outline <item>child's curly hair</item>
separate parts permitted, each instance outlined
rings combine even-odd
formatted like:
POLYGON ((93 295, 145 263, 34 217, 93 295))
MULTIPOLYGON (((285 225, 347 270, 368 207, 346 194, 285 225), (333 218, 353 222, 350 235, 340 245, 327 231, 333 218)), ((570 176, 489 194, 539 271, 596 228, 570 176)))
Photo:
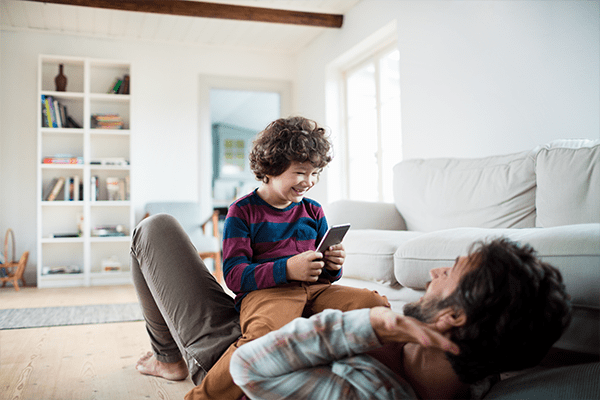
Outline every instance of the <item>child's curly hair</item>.
POLYGON ((318 126, 317 122, 298 116, 287 118, 281 118, 269 124, 264 130, 259 133, 254 141, 249 157, 251 169, 259 181, 268 182, 267 175, 274 176, 279 176, 288 169, 292 162, 303 163, 309 161, 316 168, 324 168, 331 160, 331 145, 324 128, 318 126))

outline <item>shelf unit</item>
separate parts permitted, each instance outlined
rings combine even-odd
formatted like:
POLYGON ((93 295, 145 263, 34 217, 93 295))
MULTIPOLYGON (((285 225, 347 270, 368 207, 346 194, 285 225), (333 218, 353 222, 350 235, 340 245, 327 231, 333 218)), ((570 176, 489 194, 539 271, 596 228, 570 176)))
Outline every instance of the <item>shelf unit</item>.
POLYGON ((134 227, 134 216, 130 192, 130 162, 132 128, 131 113, 132 94, 107 94, 117 78, 121 78, 132 73, 131 63, 121 61, 49 55, 40 55, 38 60, 37 135, 37 276, 38 287, 57 287, 123 284, 132 282, 129 267, 129 248, 131 233, 134 227), (81 128, 65 127, 44 127, 42 96, 51 97, 67 108, 67 112, 81 128), (53 202, 43 198, 54 177, 75 177, 79 179, 82 194, 79 199, 65 200, 64 187, 53 202), (92 116, 98 114, 117 114, 122 117, 123 125, 120 129, 102 129, 92 126, 92 116), (106 184, 107 178, 118 178, 126 194, 110 200, 106 184), (83 163, 65 164, 52 164, 43 162, 44 157, 82 157, 83 163), (126 236, 94 236, 95 229, 107 226, 118 227, 126 236), (68 80, 66 91, 56 91, 54 79, 58 73, 60 63, 68 80), (120 264, 120 271, 105 272, 102 267, 107 258, 120 264), (127 163, 98 164, 97 160, 126 159, 127 163), (48 273, 64 267, 81 271, 76 273, 48 273), (96 177, 99 183, 98 190, 92 193, 92 177, 96 177), (77 237, 54 237, 58 234, 79 234, 77 237))

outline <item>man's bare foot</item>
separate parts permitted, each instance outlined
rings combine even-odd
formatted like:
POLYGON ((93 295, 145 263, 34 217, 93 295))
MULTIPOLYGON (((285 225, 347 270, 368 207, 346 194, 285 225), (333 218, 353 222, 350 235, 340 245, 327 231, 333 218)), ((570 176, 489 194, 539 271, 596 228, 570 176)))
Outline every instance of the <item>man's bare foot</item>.
POLYGON ((185 361, 182 359, 174 363, 167 363, 158 361, 152 352, 149 352, 141 357, 136 364, 136 369, 143 374, 161 377, 170 380, 176 381, 185 379, 188 375, 188 370, 185 361))

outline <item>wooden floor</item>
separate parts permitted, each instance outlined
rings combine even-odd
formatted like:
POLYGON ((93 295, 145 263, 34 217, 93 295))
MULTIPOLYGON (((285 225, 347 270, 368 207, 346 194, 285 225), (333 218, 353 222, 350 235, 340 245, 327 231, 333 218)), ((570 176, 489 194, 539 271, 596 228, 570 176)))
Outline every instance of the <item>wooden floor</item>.
MULTIPOLYGON (((139 357, 151 349, 143 321, 133 322, 7 330, 0 330, 0 400, 44 400, 93 399, 97 400, 144 399, 181 399, 194 386, 190 379, 178 383, 142 375, 135 370, 135 364, 139 357)), ((11 287, 0 288, 0 309, 44 307, 137 302, 133 286, 111 287, 40 289, 27 287, 17 292, 11 287)))

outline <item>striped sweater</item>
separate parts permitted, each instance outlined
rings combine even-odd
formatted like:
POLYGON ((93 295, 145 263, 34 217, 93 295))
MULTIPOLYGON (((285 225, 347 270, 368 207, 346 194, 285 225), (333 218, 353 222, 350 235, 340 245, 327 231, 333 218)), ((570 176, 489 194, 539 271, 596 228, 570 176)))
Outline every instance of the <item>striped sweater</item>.
MULTIPOLYGON (((261 199, 255 191, 237 200, 229 208, 223 232, 223 268, 226 285, 236 294, 235 304, 238 311, 243 298, 251 291, 273 287, 289 283, 286 278, 286 265, 288 258, 309 250, 316 250, 316 246, 327 230, 327 222, 322 207, 317 202, 304 198, 300 203, 293 203, 285 209, 277 209, 261 199)), ((331 271, 324 269, 318 281, 322 282, 332 282, 340 279, 343 270, 331 271)))

